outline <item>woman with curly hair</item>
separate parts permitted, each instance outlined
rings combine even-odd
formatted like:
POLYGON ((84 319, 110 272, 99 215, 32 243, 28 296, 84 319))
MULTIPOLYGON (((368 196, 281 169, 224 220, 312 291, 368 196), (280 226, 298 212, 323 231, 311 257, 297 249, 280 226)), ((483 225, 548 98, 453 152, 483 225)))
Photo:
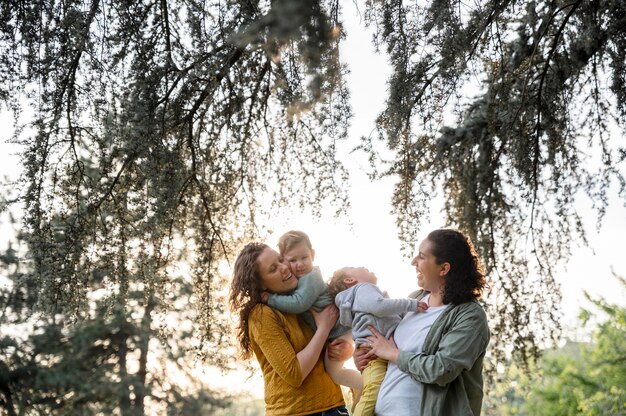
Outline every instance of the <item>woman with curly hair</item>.
POLYGON ((423 313, 410 312, 405 315, 392 336, 388 339, 372 328, 374 336, 370 337, 370 350, 357 350, 354 355, 357 368, 361 369, 375 356, 389 360, 389 366, 381 386, 375 411, 375 415, 480 415, 483 396, 483 361, 490 336, 486 315, 482 306, 477 302, 486 286, 486 281, 482 265, 470 240, 459 231, 451 229, 439 229, 430 233, 420 245, 418 254, 411 263, 416 268, 418 285, 422 288, 409 296, 428 303, 428 309, 423 313))
MULTIPOLYGON (((297 315, 281 312, 262 303, 262 291, 283 294, 292 292, 298 286, 298 281, 281 255, 267 245, 260 243, 250 243, 243 248, 235 262, 230 293, 231 309, 239 314, 238 337, 244 358, 249 358, 253 352, 263 372, 266 415, 316 415, 333 416, 348 415, 340 387, 333 382, 325 370, 322 352, 328 336, 338 317, 337 309, 331 304, 320 312, 311 311, 317 327, 314 333, 297 315)), ((350 356, 352 349, 340 348, 334 354, 339 354, 338 358, 344 360, 350 356)))

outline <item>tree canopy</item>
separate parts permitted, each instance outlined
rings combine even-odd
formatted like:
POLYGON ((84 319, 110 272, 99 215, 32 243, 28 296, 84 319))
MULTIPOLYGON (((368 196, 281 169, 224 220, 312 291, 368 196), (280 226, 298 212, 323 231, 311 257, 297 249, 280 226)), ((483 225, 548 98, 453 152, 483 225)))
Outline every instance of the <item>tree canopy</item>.
POLYGON ((7 416, 22 414, 61 415, 73 414, 90 415, 113 414, 130 415, 159 414, 194 415, 201 413, 213 414, 218 409, 232 406, 232 397, 219 391, 193 372, 198 326, 193 323, 193 311, 187 307, 193 300, 191 282, 179 273, 170 273, 168 287, 168 308, 157 308, 157 297, 138 287, 129 291, 126 305, 114 304, 102 294, 104 290, 101 279, 91 280, 88 295, 90 308, 75 325, 67 325, 73 314, 59 311, 53 316, 39 315, 35 308, 38 290, 36 276, 27 264, 22 264, 10 249, 0 257, 0 269, 12 285, 0 285, 0 303, 3 307, 0 319, 3 329, 0 339, 0 407, 7 416))
POLYGON ((326 202, 347 213, 345 185, 348 172, 336 156, 337 142, 345 139, 351 113, 338 46, 343 36, 342 17, 354 7, 364 10, 364 23, 375 30, 374 44, 387 54, 392 67, 386 104, 376 121, 377 133, 353 145, 367 152, 374 166, 373 177, 392 176, 399 179, 391 200, 401 240, 412 246, 433 194, 444 197, 448 224, 468 233, 485 259, 496 296, 489 312, 495 335, 494 355, 501 360, 509 347, 524 357, 538 351, 537 345, 558 335, 558 291, 551 266, 567 259, 573 239, 585 240, 585 224, 574 203, 583 193, 590 197, 601 221, 613 182, 622 198, 626 197, 622 167, 626 152, 610 129, 626 125, 626 4, 622 1, 482 1, 469 4, 454 0, 405 3, 398 0, 343 4, 338 1, 230 1, 8 0, 0 3, 0 98, 16 117, 17 131, 14 140, 24 145, 20 200, 26 207, 23 232, 36 290, 34 307, 53 314, 63 310, 76 320, 87 318, 90 310, 88 295, 95 280, 102 283, 111 305, 119 305, 130 313, 130 294, 138 289, 156 310, 167 310, 169 271, 183 264, 189 265, 204 346, 217 349, 228 331, 219 299, 225 280, 222 266, 233 257, 241 242, 264 235, 264 219, 286 205, 317 208, 326 202), (391 161, 378 158, 380 148, 393 152, 391 161))
POLYGON ((491 281, 500 299, 491 314, 498 342, 512 343, 518 352, 532 352, 535 341, 558 335, 560 293, 554 279, 555 266, 567 259, 574 240, 585 241, 585 223, 575 203, 587 194, 601 220, 607 206, 609 192, 616 191, 626 201, 623 165, 626 151, 617 137, 626 126, 626 5, 621 1, 483 1, 470 4, 459 1, 404 2, 393 1, 367 1, 366 20, 375 30, 374 42, 388 53, 392 69, 386 106, 376 121, 378 135, 364 139, 363 148, 374 149, 378 140, 397 153, 380 174, 400 177, 392 200, 402 240, 412 242, 433 192, 443 195, 448 222, 468 232, 477 245, 490 270, 491 281))
POLYGON ((188 261, 193 274, 208 342, 219 338, 226 329, 215 324, 222 307, 214 295, 224 286, 219 261, 231 259, 241 239, 249 239, 263 231, 263 223, 255 220, 266 209, 265 198, 279 206, 295 202, 328 201, 340 207, 347 203, 338 185, 346 174, 335 158, 334 143, 343 137, 349 115, 336 47, 339 36, 317 2, 258 4, 243 2, 172 2, 66 1, 6 2, 1 5, 1 96, 14 114, 33 114, 14 140, 24 145, 23 201, 25 205, 25 232, 40 290, 39 308, 70 308, 80 317, 89 281, 95 274, 115 289, 110 292, 123 305, 133 284, 147 284, 150 294, 165 298, 169 266, 188 261))
MULTIPOLYGON (((300 204, 314 207, 325 200, 340 209, 348 204, 340 185, 346 173, 335 157, 334 144, 345 136, 349 112, 336 47, 340 36, 327 9, 316 2, 277 1, 273 3, 181 1, 44 1, 9 1, 0 3, 0 97, 17 118, 15 141, 23 145, 22 161, 24 168, 18 199, 25 209, 20 239, 25 243, 20 273, 11 276, 10 292, 3 292, 3 325, 16 319, 27 323, 31 314, 44 314, 49 329, 65 328, 58 338, 44 337, 70 352, 81 351, 71 346, 78 337, 86 348, 106 351, 87 364, 102 365, 93 377, 102 379, 103 389, 95 389, 85 398, 75 386, 40 386, 48 412, 64 413, 65 405, 78 410, 82 399, 95 411, 143 414, 149 401, 167 400, 174 407, 183 392, 161 381, 159 369, 145 359, 149 353, 177 366, 179 348, 202 353, 208 363, 224 366, 233 355, 229 349, 230 329, 221 297, 226 281, 224 266, 243 241, 263 235, 265 212, 271 207, 300 204), (184 308, 197 312, 182 323, 200 322, 201 326, 168 336, 169 325, 159 326, 158 314, 175 315, 184 308), (182 280, 193 284, 193 296, 180 292, 174 277, 182 275, 182 280), (95 397, 115 380, 122 380, 104 402, 95 397), (95 325, 105 328, 97 338, 84 336, 95 325), (26 295, 31 302, 25 315, 19 301, 26 295)), ((15 352, 9 339, 2 346, 2 355, 11 377, 2 384, 17 409, 35 411, 28 386, 23 384, 23 363, 32 362, 53 373, 49 358, 60 351, 41 350, 33 337, 15 352)), ((64 354, 53 359, 73 368, 76 361, 64 354)), ((78 379, 92 385, 84 374, 78 379)))

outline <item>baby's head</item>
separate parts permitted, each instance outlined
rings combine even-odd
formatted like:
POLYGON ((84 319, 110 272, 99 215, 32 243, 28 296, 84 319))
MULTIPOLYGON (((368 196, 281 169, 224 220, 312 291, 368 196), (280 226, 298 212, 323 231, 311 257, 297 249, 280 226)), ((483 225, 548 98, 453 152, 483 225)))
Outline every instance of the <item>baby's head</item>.
POLYGON ((294 275, 299 278, 312 271, 315 252, 312 246, 308 235, 301 231, 288 231, 279 238, 278 246, 280 254, 287 260, 294 275))
POLYGON ((334 272, 333 275, 328 284, 328 292, 332 299, 336 296, 336 294, 353 286, 359 283, 368 283, 377 284, 377 277, 365 267, 344 267, 334 272))

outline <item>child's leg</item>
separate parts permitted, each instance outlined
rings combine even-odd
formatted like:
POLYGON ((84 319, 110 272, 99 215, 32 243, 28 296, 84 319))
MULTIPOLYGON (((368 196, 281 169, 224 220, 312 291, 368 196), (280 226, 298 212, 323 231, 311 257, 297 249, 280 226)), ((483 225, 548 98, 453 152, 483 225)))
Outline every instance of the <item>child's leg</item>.
POLYGON ((363 379, 363 388, 361 396, 351 416, 370 416, 374 415, 375 406, 379 390, 387 369, 387 361, 380 358, 376 358, 369 363, 362 373, 363 379))
MULTIPOLYGON (((333 381, 337 384, 349 387, 359 391, 363 388, 362 376, 358 371, 351 369, 343 368, 344 361, 338 361, 330 360, 326 351, 324 359, 325 369, 333 381)), ((348 332, 340 337, 352 343, 351 332, 348 332)))

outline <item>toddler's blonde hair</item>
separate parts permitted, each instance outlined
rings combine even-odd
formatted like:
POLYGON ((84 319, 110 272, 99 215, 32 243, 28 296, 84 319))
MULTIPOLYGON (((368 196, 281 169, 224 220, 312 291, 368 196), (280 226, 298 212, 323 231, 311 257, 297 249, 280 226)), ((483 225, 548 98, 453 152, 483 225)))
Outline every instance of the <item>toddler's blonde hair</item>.
POLYGON ((328 293, 333 300, 335 299, 336 295, 340 292, 349 288, 349 286, 345 284, 345 279, 349 277, 347 271, 348 267, 344 267, 335 271, 332 276, 328 283, 328 293))
POLYGON ((296 230, 292 230, 283 234, 279 239, 278 246, 280 255, 283 255, 290 250, 295 246, 304 242, 311 251, 312 249, 312 245, 309 238, 307 234, 301 231, 296 230))

